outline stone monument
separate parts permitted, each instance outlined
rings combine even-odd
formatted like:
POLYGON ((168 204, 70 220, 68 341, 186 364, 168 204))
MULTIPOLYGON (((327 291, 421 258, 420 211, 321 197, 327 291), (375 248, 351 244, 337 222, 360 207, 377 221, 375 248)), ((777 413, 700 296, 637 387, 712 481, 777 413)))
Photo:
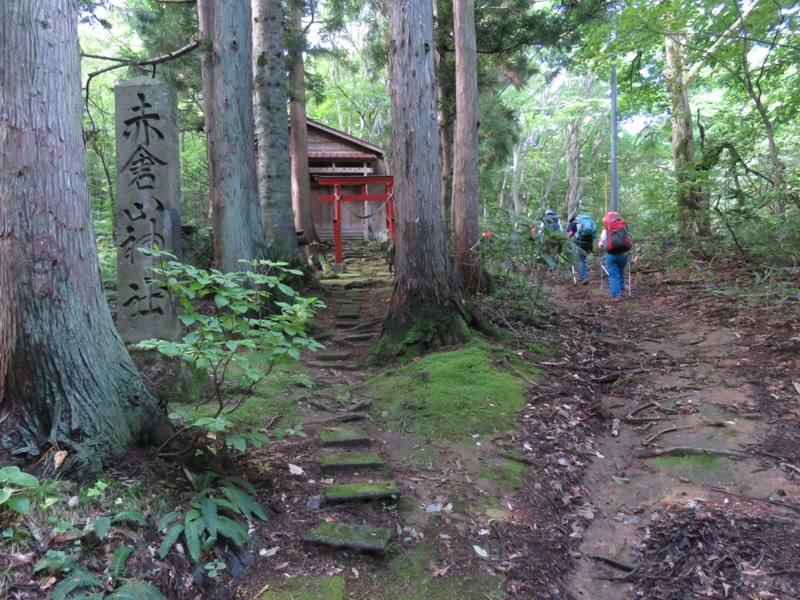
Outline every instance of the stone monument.
POLYGON ((180 326, 173 303, 166 288, 149 267, 159 263, 157 259, 139 252, 138 248, 157 248, 168 251, 180 258, 180 176, 177 109, 175 94, 165 83, 146 77, 138 77, 115 86, 117 194, 117 252, 118 330, 125 344, 134 344, 149 338, 176 340, 180 338, 180 326))

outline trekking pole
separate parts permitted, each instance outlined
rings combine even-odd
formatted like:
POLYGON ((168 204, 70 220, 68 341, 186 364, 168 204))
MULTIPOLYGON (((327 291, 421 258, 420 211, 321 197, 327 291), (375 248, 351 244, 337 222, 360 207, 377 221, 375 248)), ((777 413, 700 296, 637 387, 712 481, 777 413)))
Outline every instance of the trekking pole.
POLYGON ((631 297, 633 284, 632 277, 631 272, 632 274, 632 251, 631 251, 628 262, 628 292, 629 298, 631 297))
POLYGON ((577 276, 576 271, 574 266, 571 266, 573 281, 574 284, 577 284, 577 276))

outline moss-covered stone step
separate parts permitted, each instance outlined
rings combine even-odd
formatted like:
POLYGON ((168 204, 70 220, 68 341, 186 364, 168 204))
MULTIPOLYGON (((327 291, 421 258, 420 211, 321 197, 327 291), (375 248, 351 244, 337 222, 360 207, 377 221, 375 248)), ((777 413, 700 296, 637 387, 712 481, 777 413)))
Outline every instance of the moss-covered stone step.
POLYGON ((324 360, 306 360, 305 364, 310 367, 319 368, 327 368, 341 370, 358 370, 362 368, 362 364, 354 361, 344 361, 332 360, 328 361, 324 360))
POLYGON ((267 587, 259 593, 255 600, 345 600, 346 585, 344 576, 324 576, 314 577, 300 576, 287 579, 280 574, 271 579, 267 587))
POLYGON ((379 456, 374 452, 357 453, 353 452, 342 453, 318 454, 316 459, 323 472, 328 473, 354 472, 363 471, 385 471, 389 470, 389 465, 379 456))
POLYGON ((341 329, 351 329, 356 327, 360 324, 360 320, 356 318, 337 318, 335 322, 336 328, 341 329))
POLYGON ((386 554, 389 543, 392 538, 393 530, 385 528, 377 528, 361 525, 353 525, 335 522, 324 522, 310 531, 303 540, 307 543, 335 548, 341 548, 381 554, 386 554))
POLYGON ((353 342, 360 341, 364 341, 372 339, 376 334, 376 332, 363 331, 365 332, 358 332, 347 335, 342 338, 346 341, 353 342))
POLYGON ((358 304, 347 302, 349 303, 343 303, 338 307, 337 314, 337 318, 355 318, 358 316, 360 308, 358 304))
POLYGON ((351 356, 352 353, 348 350, 326 350, 322 351, 317 351, 313 356, 314 360, 323 361, 337 361, 348 360, 351 356))
POLYGON ((353 446, 363 444, 367 444, 371 441, 369 435, 361 428, 355 425, 343 425, 335 427, 322 429, 317 432, 322 442, 323 446, 353 446))
POLYGON ((396 483, 388 480, 368 483, 338 484, 324 486, 323 491, 325 501, 330 504, 367 500, 377 500, 393 498, 397 498, 400 493, 396 483))

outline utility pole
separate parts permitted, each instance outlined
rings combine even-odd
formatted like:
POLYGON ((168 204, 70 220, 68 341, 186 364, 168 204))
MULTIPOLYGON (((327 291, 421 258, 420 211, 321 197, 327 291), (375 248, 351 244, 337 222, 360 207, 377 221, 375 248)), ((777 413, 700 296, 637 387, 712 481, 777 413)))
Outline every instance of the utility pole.
POLYGON ((617 83, 616 64, 611 64, 611 132, 610 187, 610 211, 618 212, 618 189, 617 166, 617 83))

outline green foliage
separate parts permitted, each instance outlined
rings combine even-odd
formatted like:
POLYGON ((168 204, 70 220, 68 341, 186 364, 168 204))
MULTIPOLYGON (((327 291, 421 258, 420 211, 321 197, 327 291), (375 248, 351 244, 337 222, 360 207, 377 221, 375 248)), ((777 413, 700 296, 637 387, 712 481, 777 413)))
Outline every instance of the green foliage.
MULTIPOLYGON (((153 269, 157 276, 161 277, 182 308, 179 318, 190 330, 181 341, 151 339, 140 343, 139 348, 156 350, 168 357, 177 357, 209 372, 211 376, 211 398, 216 404, 215 414, 194 420, 186 427, 201 427, 221 434, 230 426, 225 416, 238 408, 254 394, 256 388, 271 372, 275 366, 296 360, 304 349, 315 350, 324 347, 307 334, 310 319, 322 304, 318 299, 301 297, 284 281, 288 275, 300 276, 301 272, 285 268, 287 264, 268 261, 255 261, 248 263, 250 270, 225 274, 215 269, 208 271, 173 260, 153 269), (231 377, 238 379, 237 383, 229 384, 231 377), (214 301, 210 311, 207 302, 214 301)), ((241 434, 230 440, 230 445, 238 449, 249 441, 258 445, 267 440, 262 436, 241 434)), ((146 251, 156 257, 172 257, 168 252, 146 251)), ((186 417, 186 414, 176 413, 175 417, 186 417)))
MULTIPOLYGON (((77 598, 94 598, 110 600, 163 600, 164 596, 153 586, 143 581, 121 581, 110 594, 103 593, 109 589, 105 582, 87 570, 64 551, 49 550, 34 568, 34 573, 42 571, 61 578, 59 582, 54 586, 49 599, 54 600, 67 600, 77 598)), ((122 547, 115 552, 111 567, 111 574, 115 578, 124 571, 124 564, 132 551, 132 548, 122 547)))
POLYGON ((14 518, 14 515, 25 515, 30 511, 32 498, 38 494, 40 486, 37 478, 32 475, 22 472, 17 466, 5 466, 0 469, 0 503, 0 525, 3 529, 7 528, 14 518))
POLYGON ((208 472, 198 477, 197 484, 198 494, 193 497, 183 511, 173 511, 164 516, 157 525, 157 530, 166 532, 160 547, 160 555, 163 559, 180 539, 184 539, 189 559, 193 562, 198 562, 220 538, 238 547, 244 546, 250 539, 248 532, 248 523, 256 518, 266 521, 268 516, 255 498, 256 491, 251 484, 242 478, 234 477, 221 478, 216 474, 208 472))

